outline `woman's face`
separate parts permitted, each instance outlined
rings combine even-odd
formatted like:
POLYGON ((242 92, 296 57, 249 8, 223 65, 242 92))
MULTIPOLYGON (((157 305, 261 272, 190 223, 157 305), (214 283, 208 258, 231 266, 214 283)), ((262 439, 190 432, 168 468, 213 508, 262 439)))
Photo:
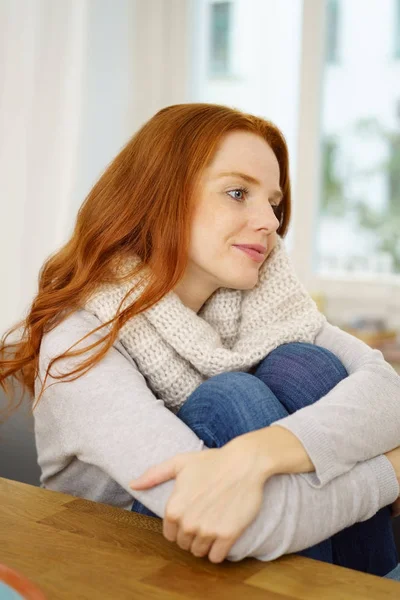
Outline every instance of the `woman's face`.
POLYGON ((195 208, 192 222, 188 266, 184 277, 176 289, 182 300, 197 312, 209 296, 220 287, 224 287, 243 290, 252 288, 256 285, 260 268, 275 245, 279 222, 274 212, 282 197, 279 183, 280 173, 278 162, 271 148, 260 136, 245 131, 234 131, 225 136, 208 168, 203 172, 195 197, 195 208), (258 261, 236 246, 258 244, 265 248, 264 253, 257 255, 258 261))

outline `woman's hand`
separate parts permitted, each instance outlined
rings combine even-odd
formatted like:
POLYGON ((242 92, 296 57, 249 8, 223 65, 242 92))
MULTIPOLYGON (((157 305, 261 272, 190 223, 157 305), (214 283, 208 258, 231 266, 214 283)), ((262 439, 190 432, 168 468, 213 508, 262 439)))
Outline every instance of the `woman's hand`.
POLYGON ((264 483, 274 472, 271 466, 269 474, 266 467, 267 457, 260 461, 260 456, 253 452, 246 436, 239 436, 221 448, 179 454, 149 469, 137 479, 130 483, 130 487, 136 490, 147 489, 173 478, 176 479, 174 490, 167 504, 163 522, 163 536, 170 541, 175 542, 184 550, 188 550, 198 558, 207 555, 210 561, 216 563, 222 562, 235 542, 258 514, 262 501, 264 483))
MULTIPOLYGON (((386 458, 390 461, 395 472, 399 485, 400 487, 400 447, 398 447, 386 453, 385 454, 386 458)), ((391 516, 394 517, 400 516, 400 495, 391 506, 391 516)))
POLYGON ((400 497, 398 497, 396 501, 391 505, 391 515, 393 518, 396 517, 400 516, 400 497))

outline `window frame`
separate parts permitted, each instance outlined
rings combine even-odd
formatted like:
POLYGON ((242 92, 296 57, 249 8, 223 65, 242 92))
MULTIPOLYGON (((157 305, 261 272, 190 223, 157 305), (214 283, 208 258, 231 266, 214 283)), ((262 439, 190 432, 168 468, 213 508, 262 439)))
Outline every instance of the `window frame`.
MULTIPOLYGON (((321 166, 322 158, 320 148, 321 120, 323 95, 323 75, 325 64, 326 16, 327 0, 303 0, 303 12, 300 73, 299 82, 299 98, 296 170, 292 177, 294 193, 293 214, 293 241, 291 253, 296 272, 309 291, 321 294, 332 304, 331 313, 335 312, 334 304, 340 300, 339 304, 351 304, 363 302, 366 311, 376 311, 377 305, 393 307, 391 313, 400 313, 400 275, 385 275, 378 278, 372 274, 359 274, 351 273, 340 276, 326 275, 314 271, 313 262, 315 243, 315 229, 318 224, 321 166), (319 173, 319 177, 315 177, 315 172, 319 173)), ((400 325, 400 315, 391 314, 393 321, 400 325)))

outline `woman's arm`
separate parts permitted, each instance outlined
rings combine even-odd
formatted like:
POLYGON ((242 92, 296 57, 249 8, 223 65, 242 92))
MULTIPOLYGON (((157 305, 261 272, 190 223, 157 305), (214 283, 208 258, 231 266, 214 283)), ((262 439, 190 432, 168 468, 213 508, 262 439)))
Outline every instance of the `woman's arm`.
POLYGON ((355 464, 385 453, 400 445, 400 377, 384 359, 380 351, 372 349, 365 343, 327 322, 315 339, 315 344, 328 349, 340 359, 349 374, 347 378, 343 380, 332 390, 317 402, 275 422, 271 427, 278 425, 290 431, 298 438, 315 468, 315 472, 306 476, 311 486, 320 487, 336 477, 349 471, 355 464))
MULTIPOLYGON (((114 346, 102 360, 83 376, 73 381, 58 383, 47 389, 34 412, 35 418, 44 437, 40 440, 43 450, 42 467, 53 470, 74 455, 83 463, 96 466, 133 496, 129 483, 140 476, 148 468, 180 453, 204 449, 203 442, 152 394, 134 363, 114 346)), ((319 491, 312 488, 302 475, 276 475, 265 484, 262 506, 259 514, 234 545, 227 559, 235 561, 251 555, 269 561, 282 554, 306 548, 356 522, 368 519, 382 507, 391 503, 396 499, 399 490, 396 475, 390 462, 383 456, 357 466, 348 473, 336 479, 319 491)), ((50 357, 57 356, 98 325, 99 320, 81 311, 44 336, 41 348, 40 373, 42 378, 50 357)), ((136 497, 159 516, 164 517, 166 505, 174 487, 173 479, 149 490, 134 493, 136 497)), ((55 365, 57 372, 64 372, 83 359, 72 358, 55 365)), ((101 337, 101 332, 90 336, 81 344, 86 347, 101 337)), ((47 383, 53 383, 50 377, 47 383)))
POLYGON ((302 475, 277 475, 268 480, 265 485, 263 502, 259 514, 232 548, 227 558, 234 561, 250 556, 267 561, 275 559, 282 555, 300 551, 326 539, 357 522, 368 520, 381 508, 395 501, 399 494, 399 487, 393 467, 386 457, 380 456, 355 466, 350 472, 336 478, 320 489, 315 489, 309 485, 302 475))

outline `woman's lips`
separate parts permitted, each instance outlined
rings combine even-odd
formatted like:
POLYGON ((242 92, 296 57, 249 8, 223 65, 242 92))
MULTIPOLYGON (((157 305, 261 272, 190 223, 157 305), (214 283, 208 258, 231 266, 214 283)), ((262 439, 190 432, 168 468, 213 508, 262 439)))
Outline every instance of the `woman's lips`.
POLYGON ((256 262, 263 262, 265 258, 265 254, 263 254, 253 249, 244 247, 238 245, 232 246, 236 248, 237 248, 248 255, 250 258, 256 262))

